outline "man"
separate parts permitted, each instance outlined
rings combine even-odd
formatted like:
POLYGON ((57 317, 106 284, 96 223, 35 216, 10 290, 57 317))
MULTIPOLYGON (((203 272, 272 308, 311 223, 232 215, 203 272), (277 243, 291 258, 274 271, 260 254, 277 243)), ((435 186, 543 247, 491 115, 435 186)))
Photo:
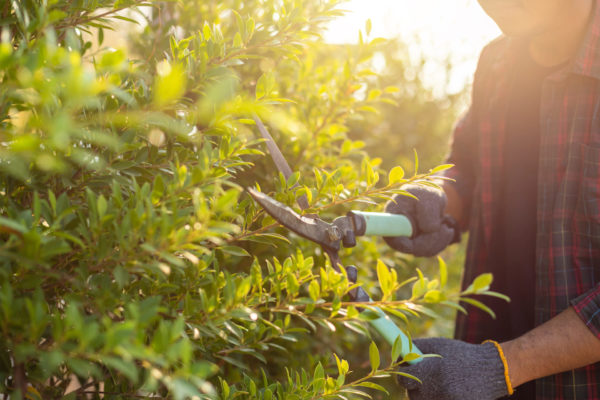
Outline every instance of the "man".
POLYGON ((402 370, 418 377, 422 382, 401 378, 411 400, 430 399, 482 400, 499 398, 511 394, 513 399, 600 399, 600 363, 600 324, 600 0, 479 0, 480 4, 506 34, 483 49, 474 81, 472 106, 456 128, 448 161, 456 166, 446 175, 455 182, 443 182, 443 192, 415 186, 409 189, 420 201, 401 196, 387 206, 389 211, 411 215, 420 230, 414 238, 386 238, 391 247, 420 256, 431 256, 453 241, 452 224, 470 232, 464 279, 466 284, 483 271, 495 274, 494 290, 506 293, 513 299, 511 303, 498 302, 492 305, 499 317, 495 321, 472 307, 468 316, 458 315, 456 339, 422 339, 414 341, 423 352, 440 354, 442 358, 429 358, 402 370), (488 338, 497 341, 481 343, 488 338))

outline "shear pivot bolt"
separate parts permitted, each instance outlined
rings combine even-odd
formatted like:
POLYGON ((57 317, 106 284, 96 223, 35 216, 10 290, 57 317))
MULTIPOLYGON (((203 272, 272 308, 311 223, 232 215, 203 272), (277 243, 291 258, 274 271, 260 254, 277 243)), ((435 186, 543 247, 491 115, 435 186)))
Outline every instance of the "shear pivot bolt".
POLYGON ((330 240, 332 241, 336 241, 341 239, 342 238, 342 234, 340 230, 337 226, 332 226, 328 228, 327 232, 330 240))

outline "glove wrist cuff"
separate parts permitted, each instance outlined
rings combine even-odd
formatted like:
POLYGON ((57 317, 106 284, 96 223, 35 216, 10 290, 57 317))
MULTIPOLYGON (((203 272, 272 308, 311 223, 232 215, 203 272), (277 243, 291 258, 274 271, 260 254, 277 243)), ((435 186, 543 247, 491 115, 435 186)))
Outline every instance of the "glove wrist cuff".
POLYGON ((504 368, 504 376, 507 388, 508 395, 512 395, 514 392, 510 378, 508 364, 506 359, 502 348, 499 343, 493 340, 487 340, 482 343, 490 343, 494 345, 498 352, 499 356, 504 368))
POLYGON ((443 224, 444 224, 453 230, 454 234, 449 244, 459 243, 461 238, 461 230, 459 225, 457 221, 451 216, 447 214, 446 213, 443 220, 443 224))

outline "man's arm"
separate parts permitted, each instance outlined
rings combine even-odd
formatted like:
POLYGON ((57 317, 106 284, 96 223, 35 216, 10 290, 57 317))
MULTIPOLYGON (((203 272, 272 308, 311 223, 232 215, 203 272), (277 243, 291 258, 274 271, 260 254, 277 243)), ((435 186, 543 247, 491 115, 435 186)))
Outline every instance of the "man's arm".
POLYGON ((517 339, 500 344, 487 341, 481 344, 472 344, 457 340, 442 338, 415 339, 414 342, 424 354, 437 354, 442 357, 426 358, 418 363, 401 367, 400 371, 418 378, 420 382, 403 375, 398 377, 400 384, 406 388, 411 400, 449 399, 456 400, 496 400, 512 393, 511 389, 531 380, 595 363, 600 360, 600 341, 571 307, 552 319, 517 339))
POLYGON ((518 338, 501 344, 507 361, 510 379, 514 387, 534 379, 585 366, 600 361, 600 341, 583 322, 571 307, 555 317, 518 338))

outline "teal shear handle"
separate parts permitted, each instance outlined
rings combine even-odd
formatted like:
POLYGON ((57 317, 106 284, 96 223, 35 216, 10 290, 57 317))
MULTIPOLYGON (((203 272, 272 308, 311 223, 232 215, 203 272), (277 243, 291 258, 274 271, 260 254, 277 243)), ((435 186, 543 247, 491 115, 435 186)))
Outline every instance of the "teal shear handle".
POLYGON ((375 307, 373 311, 379 315, 379 318, 371 320, 370 322, 378 333, 379 332, 388 343, 393 346, 399 336, 402 343, 402 350, 400 353, 403 357, 409 353, 415 353, 420 355, 424 354, 413 344, 411 349, 411 344, 409 339, 395 323, 379 307, 375 307))
POLYGON ((356 236, 368 235, 383 236, 404 236, 409 237, 413 235, 413 225, 410 219, 404 215, 378 212, 351 211, 349 214, 353 219, 356 231, 356 236))
MULTIPOLYGON (((399 336, 402 344, 400 356, 403 358, 410 353, 414 353, 420 355, 424 355, 413 343, 411 349, 411 343, 409 339, 406 335, 378 306, 373 309, 365 312, 374 312, 378 314, 379 318, 370 320, 369 322, 388 343, 393 346, 399 336)), ((418 358, 407 362, 410 364, 415 364, 421 361, 423 358, 418 358)))
MULTIPOLYGON (((403 359, 407 354, 412 353, 424 355, 413 343, 411 347, 411 342, 407 336, 390 318, 380 307, 370 307, 362 311, 362 315, 366 316, 369 322, 373 327, 389 344, 393 346, 397 339, 400 338, 401 344, 401 350, 400 355, 403 359)), ((373 301, 362 287, 357 287, 355 294, 354 301, 365 304, 373 301)), ((357 277, 357 268, 354 266, 347 266, 346 269, 350 282, 355 282, 357 277)), ((422 360, 422 356, 408 362, 414 364, 422 360)))
MULTIPOLYGON (((368 235, 385 236, 402 236, 409 237, 413 235, 413 225, 410 219, 404 215, 378 212, 373 212, 351 211, 348 216, 352 219, 356 232, 356 236, 368 235)), ((385 339, 390 345, 394 344, 399 336, 402 344, 401 349, 401 357, 403 358, 409 353, 424 354, 413 344, 411 349, 411 343, 409 339, 406 335, 378 306, 372 309, 363 311, 363 313, 377 313, 377 318, 368 320, 371 324, 385 339)), ((372 301, 363 290, 357 297, 367 301, 372 301)), ((409 362, 411 364, 417 363, 423 359, 418 358, 409 362)))

